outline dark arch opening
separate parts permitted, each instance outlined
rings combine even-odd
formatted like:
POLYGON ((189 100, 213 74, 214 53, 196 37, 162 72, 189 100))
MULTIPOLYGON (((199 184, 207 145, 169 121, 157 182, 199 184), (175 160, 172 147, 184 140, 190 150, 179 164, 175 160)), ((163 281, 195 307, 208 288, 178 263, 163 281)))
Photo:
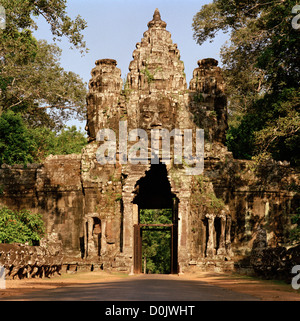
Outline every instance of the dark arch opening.
POLYGON ((134 259, 135 273, 140 273, 144 271, 146 273, 177 273, 178 269, 178 231, 177 227, 178 219, 178 200, 175 194, 171 190, 171 186, 168 179, 166 165, 161 164, 152 164, 150 170, 136 183, 135 190, 136 195, 133 201, 133 203, 138 205, 139 215, 139 224, 135 225, 135 247, 134 251, 135 255, 134 259), (164 264, 165 268, 161 268, 162 265, 157 262, 164 260, 166 264, 164 264), (149 257, 149 253, 153 253, 152 257, 149 257))
POLYGON ((137 195, 134 199, 133 203, 138 204, 139 209, 152 209, 173 208, 173 199, 177 196, 171 192, 171 188, 170 183, 167 176, 166 164, 159 164, 151 165, 150 171, 147 171, 145 177, 143 177, 136 183, 136 187, 135 191, 137 195))

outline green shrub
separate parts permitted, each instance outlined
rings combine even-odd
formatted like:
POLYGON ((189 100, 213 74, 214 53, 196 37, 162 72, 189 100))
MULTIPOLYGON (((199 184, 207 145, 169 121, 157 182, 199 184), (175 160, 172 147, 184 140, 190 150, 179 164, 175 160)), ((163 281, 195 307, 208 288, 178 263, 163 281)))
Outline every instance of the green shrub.
POLYGON ((28 242, 30 246, 31 245, 38 245, 41 238, 44 234, 44 223, 41 214, 34 214, 27 210, 15 211, 10 210, 6 207, 0 207, 0 243, 24 243, 28 242))

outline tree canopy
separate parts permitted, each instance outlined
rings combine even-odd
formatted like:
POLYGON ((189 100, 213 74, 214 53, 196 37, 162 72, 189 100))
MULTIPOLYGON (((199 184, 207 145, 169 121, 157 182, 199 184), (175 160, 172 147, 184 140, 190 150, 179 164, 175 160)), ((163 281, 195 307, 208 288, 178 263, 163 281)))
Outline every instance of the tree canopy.
POLYGON ((26 126, 20 114, 12 111, 8 111, 1 114, 0 119, 0 165, 5 163, 10 165, 17 164, 38 163, 44 160, 49 154, 58 155, 77 153, 81 153, 82 148, 87 144, 87 137, 74 126, 70 127, 66 127, 57 133, 46 127, 40 127, 34 128, 26 126))
POLYGON ((202 44, 206 40, 212 41, 219 31, 230 32, 230 41, 222 47, 221 54, 227 85, 227 94, 229 98, 229 111, 231 118, 230 127, 227 136, 227 144, 235 157, 249 159, 254 157, 260 160, 266 160, 272 157, 277 160, 286 160, 295 165, 299 165, 299 157, 297 151, 300 141, 299 131, 300 127, 299 103, 300 99, 299 88, 300 73, 299 30, 292 27, 292 20, 295 16, 291 11, 296 4, 296 0, 257 0, 253 1, 241 0, 215 0, 211 3, 203 6, 194 17, 193 23, 194 37, 198 44, 202 44))
POLYGON ((57 45, 48 43, 44 40, 37 40, 33 35, 33 30, 37 28, 35 17, 42 16, 48 23, 55 40, 64 36, 68 38, 72 46, 78 49, 83 53, 86 47, 83 37, 82 32, 86 27, 86 23, 79 15, 73 20, 66 14, 66 0, 52 0, 48 1, 42 0, 0 0, 0 4, 5 8, 6 18, 6 27, 0 31, 0 113, 10 110, 20 113, 30 127, 45 126, 52 129, 59 130, 63 127, 64 122, 74 117, 83 118, 85 114, 85 106, 86 86, 80 77, 74 73, 65 71, 59 64, 61 51, 57 45))
MULTIPOLYGON (((143 258, 142 266, 146 273, 159 274, 167 274, 171 272, 171 230, 161 229, 156 227, 154 228, 148 228, 142 231, 142 254, 143 258), (146 266, 143 265, 146 263, 146 266)), ((172 209, 142 209, 140 212, 140 224, 172 224, 172 209)))
POLYGON ((0 5, 5 11, 6 20, 4 28, 0 29, 0 164, 23 164, 42 161, 50 154, 59 154, 80 153, 82 148, 87 142, 85 134, 78 131, 75 127, 67 128, 65 122, 75 118, 81 120, 85 118, 86 95, 87 91, 86 85, 78 75, 71 71, 65 71, 60 65, 61 50, 55 43, 50 44, 43 40, 37 40, 33 35, 33 30, 38 29, 36 17, 43 17, 49 25, 55 41, 63 37, 67 37, 71 45, 83 54, 87 49, 81 32, 86 28, 86 22, 78 15, 73 21, 67 14, 66 0, 0 0, 0 5))

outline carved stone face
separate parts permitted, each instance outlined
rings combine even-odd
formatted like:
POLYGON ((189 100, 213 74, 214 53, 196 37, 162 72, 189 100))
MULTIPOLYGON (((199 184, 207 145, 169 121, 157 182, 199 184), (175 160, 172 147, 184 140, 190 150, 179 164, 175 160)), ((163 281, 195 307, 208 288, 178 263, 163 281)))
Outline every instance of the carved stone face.
POLYGON ((152 129, 163 129, 161 128, 167 129, 170 131, 176 127, 176 108, 175 104, 170 101, 170 99, 166 98, 156 99, 146 98, 141 102, 140 107, 140 115, 139 128, 146 130, 148 133, 152 129))

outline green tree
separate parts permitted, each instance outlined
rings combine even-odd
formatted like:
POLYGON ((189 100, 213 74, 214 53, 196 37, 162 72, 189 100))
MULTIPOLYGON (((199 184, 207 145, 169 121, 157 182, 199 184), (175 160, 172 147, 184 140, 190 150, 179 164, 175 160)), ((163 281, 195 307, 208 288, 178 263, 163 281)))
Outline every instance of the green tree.
POLYGON ((29 0, 0 0, 0 4, 5 8, 6 16, 6 32, 3 34, 9 36, 9 33, 13 31, 27 31, 27 29, 37 29, 37 26, 35 17, 39 16, 44 18, 50 26, 54 39, 60 38, 64 36, 68 38, 69 42, 76 48, 85 51, 86 45, 83 39, 82 31, 86 28, 87 24, 79 15, 73 20, 68 16, 66 11, 67 7, 67 0, 35 0, 37 1, 29 0))
POLYGON ((63 127, 63 123, 72 117, 85 117, 85 106, 86 86, 79 76, 72 72, 66 72, 60 66, 59 61, 61 50, 54 44, 50 45, 45 41, 35 39, 32 34, 32 30, 37 28, 35 17, 39 16, 44 17, 49 24, 54 37, 58 39, 64 36, 68 38, 71 44, 83 52, 85 45, 81 31, 86 28, 86 22, 79 16, 73 21, 66 13, 66 0, 35 1, 27 0, 0 0, 0 4, 6 9, 6 28, 0 31, 0 113, 9 110, 21 113, 30 126, 45 126, 59 130, 63 127))
POLYGON ((142 240, 143 251, 142 256, 147 259, 143 262, 143 269, 145 261, 146 261, 146 273, 157 274, 169 274, 171 271, 171 234, 170 230, 161 230, 155 229, 150 229, 143 231, 143 242, 142 240))
POLYGON ((43 161, 49 154, 56 155, 80 154, 83 148, 87 143, 87 138, 85 134, 77 129, 75 125, 70 127, 64 127, 61 131, 57 133, 48 129, 47 127, 39 128, 29 129, 30 134, 34 147, 33 157, 33 161, 38 163, 43 161))
POLYGON ((44 234, 44 223, 40 214, 34 214, 26 210, 18 211, 13 211, 3 206, 0 210, 0 243, 29 243, 29 245, 38 245, 41 238, 44 234))
POLYGON ((206 5, 195 15, 193 23, 194 35, 195 40, 200 44, 207 40, 212 41, 216 34, 221 31, 230 33, 230 41, 220 50, 227 84, 227 93, 229 99, 230 126, 227 137, 229 149, 233 151, 235 157, 248 159, 254 156, 258 159, 264 159, 272 157, 276 159, 287 160, 294 164, 299 164, 299 156, 297 156, 297 149, 299 145, 299 131, 300 127, 299 110, 299 31, 292 28, 291 23, 293 16, 292 9, 296 4, 296 0, 257 0, 253 1, 215 0, 210 4, 206 5))
POLYGON ((82 149, 87 143, 87 138, 84 133, 81 132, 77 130, 76 126, 71 126, 73 127, 69 127, 63 128, 61 132, 57 135, 56 136, 54 140, 53 148, 48 151, 49 154, 60 155, 72 154, 73 153, 77 154, 81 153, 82 149))
POLYGON ((31 138, 29 131, 26 126, 25 126, 21 116, 11 111, 2 114, 0 118, 0 164, 6 163, 7 164, 21 164, 32 163, 34 160, 34 143, 31 138))
POLYGON ((53 154, 53 155, 62 154, 81 153, 82 148, 87 144, 87 138, 85 134, 77 130, 75 126, 62 128, 64 129, 57 133, 45 127, 29 128, 26 126, 20 114, 12 111, 2 113, 0 117, 0 165, 4 163, 11 165, 14 164, 24 164, 36 162, 38 163, 43 161, 48 155, 53 154))
POLYGON ((18 65, 12 62, 3 65, 1 74, 2 84, 2 93, 0 97, 0 108, 2 111, 12 110, 21 114, 23 118, 30 127, 46 126, 52 129, 60 130, 65 122, 73 117, 83 120, 85 116, 85 108, 86 86, 79 76, 72 72, 66 72, 59 64, 59 58, 62 51, 55 45, 50 45, 43 41, 36 41, 36 52, 35 57, 26 63, 22 63, 18 65))
POLYGON ((172 210, 170 209, 144 209, 140 211, 140 223, 143 224, 172 224, 172 210))
MULTIPOLYGON (((142 254, 143 258, 147 257, 146 258, 146 273, 159 274, 167 274, 171 272, 171 230, 162 230, 157 227, 150 227, 142 231, 142 254)), ((140 224, 172 224, 172 209, 145 209, 140 211, 140 224)), ((142 264, 144 269, 144 259, 142 264)))

